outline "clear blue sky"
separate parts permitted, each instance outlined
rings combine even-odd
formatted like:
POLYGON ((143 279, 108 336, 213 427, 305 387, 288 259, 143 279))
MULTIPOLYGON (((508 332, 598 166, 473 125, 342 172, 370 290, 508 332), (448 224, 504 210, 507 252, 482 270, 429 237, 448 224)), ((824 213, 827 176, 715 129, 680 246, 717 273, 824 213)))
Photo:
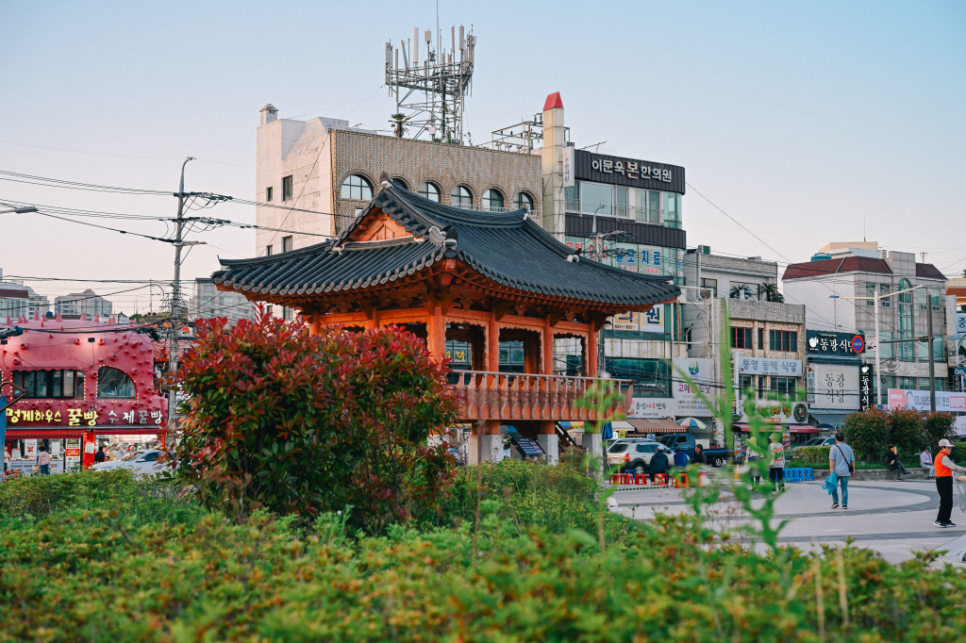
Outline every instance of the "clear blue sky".
MULTIPOLYGON (((830 240, 861 240, 864 220, 869 238, 890 249, 922 252, 950 276, 966 269, 966 124, 966 3, 962 2, 552 2, 457 2, 440 1, 440 25, 472 25, 478 40, 474 95, 467 104, 467 128, 479 142, 492 130, 539 111, 548 92, 561 91, 573 139, 581 146, 604 141, 609 152, 686 166, 689 183, 761 237, 766 247, 690 190, 683 203, 689 245, 708 244, 715 251, 787 261, 802 261, 830 240)), ((85 182, 176 190, 181 158, 190 155, 203 159, 188 166, 186 189, 254 198, 255 131, 260 106, 272 101, 284 117, 326 115, 382 129, 394 105, 383 90, 383 43, 435 25, 436 2, 192 2, 10 2, 0 5, 3 40, 0 70, 0 169, 85 182), (10 143, 88 152, 83 155, 10 143)), ((173 257, 169 245, 30 215, 1 215, 0 267, 9 275, 103 279, 171 279, 173 257)), ((174 215, 175 200, 46 189, 0 180, 0 199, 127 213, 174 215)), ((217 268, 216 257, 252 256, 254 233, 224 229, 193 237, 214 244, 193 249, 185 264, 185 277, 205 276, 217 268)), ((146 304, 147 290, 111 297, 125 313, 146 304)), ((254 223, 254 209, 224 204, 210 213, 254 223)), ((99 221, 129 230, 163 235, 163 223, 99 221)), ((78 289, 79 284, 34 284, 40 292, 55 294, 78 289)), ((100 285, 94 289, 105 294, 125 287, 100 285)))

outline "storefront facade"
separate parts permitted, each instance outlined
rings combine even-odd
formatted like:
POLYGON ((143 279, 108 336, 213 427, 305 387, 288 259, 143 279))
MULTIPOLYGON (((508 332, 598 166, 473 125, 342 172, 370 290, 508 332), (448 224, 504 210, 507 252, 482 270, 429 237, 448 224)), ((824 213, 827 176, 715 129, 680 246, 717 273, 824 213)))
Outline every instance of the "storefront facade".
POLYGON ((35 316, 32 320, 21 318, 17 322, 7 319, 6 327, 19 326, 25 332, 0 346, 0 378, 4 383, 4 395, 18 390, 25 396, 5 410, 4 448, 9 460, 7 470, 31 469, 41 446, 46 447, 52 456, 51 472, 76 471, 93 463, 98 442, 136 439, 140 436, 153 436, 163 442, 166 423, 166 398, 156 393, 153 369, 152 341, 133 325, 118 325, 111 319, 106 325, 98 320, 67 320, 35 316))
POLYGON ((865 409, 871 401, 871 388, 863 396, 863 381, 867 386, 871 379, 871 366, 863 369, 862 358, 865 353, 865 337, 863 332, 849 333, 816 330, 806 330, 807 378, 807 399, 809 410, 809 422, 814 425, 829 425, 835 428, 842 427, 847 415, 865 409))

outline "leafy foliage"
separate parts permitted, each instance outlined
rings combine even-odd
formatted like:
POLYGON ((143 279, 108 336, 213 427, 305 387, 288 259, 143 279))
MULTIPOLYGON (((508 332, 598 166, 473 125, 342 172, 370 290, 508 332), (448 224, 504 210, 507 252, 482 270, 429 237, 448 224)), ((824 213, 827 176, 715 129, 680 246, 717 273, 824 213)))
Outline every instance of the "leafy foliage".
POLYGON ((196 347, 187 354, 180 375, 188 398, 177 455, 179 459, 178 479, 197 487, 200 498, 211 507, 227 502, 239 516, 261 507, 277 514, 297 514, 306 519, 323 511, 350 511, 350 524, 378 531, 388 524, 434 513, 453 477, 452 461, 443 448, 426 446, 431 432, 455 421, 455 398, 445 379, 445 366, 432 363, 424 344, 413 335, 393 328, 349 334, 336 327, 324 328, 319 336, 311 336, 300 323, 287 324, 264 313, 253 324, 243 320, 230 329, 222 318, 200 322, 196 347))
POLYGON ((812 558, 790 547, 770 556, 696 532, 690 516, 660 516, 608 541, 606 551, 583 529, 546 529, 537 513, 525 534, 507 507, 559 476, 546 497, 567 503, 585 497, 587 487, 561 469, 539 474, 533 465, 503 463, 489 468, 478 554, 474 558, 468 520, 454 528, 421 530, 393 525, 384 536, 352 539, 345 515, 321 513, 311 525, 299 527, 293 516, 275 519, 258 510, 241 526, 218 514, 201 514, 192 522, 146 521, 119 511, 132 487, 112 498, 99 496, 98 484, 116 488, 109 476, 88 474, 83 486, 93 496, 77 500, 86 506, 37 516, 0 514, 0 641, 137 641, 167 643, 178 641, 601 641, 757 641, 816 642, 820 618, 828 641, 955 641, 966 635, 966 621, 960 618, 966 589, 966 576, 950 567, 938 570, 928 554, 896 567, 866 549, 826 549, 812 558), (818 584, 827 600, 821 609, 813 592, 818 584), (841 591, 847 599, 849 621, 836 598, 841 591))
POLYGON ((805 464, 816 465, 821 465, 828 468, 831 446, 818 446, 816 447, 800 447, 795 452, 796 460, 805 464))
POLYGON ((953 437, 953 415, 943 412, 925 413, 907 409, 897 409, 889 411, 877 409, 869 409, 863 412, 848 415, 843 429, 847 442, 852 446, 858 459, 873 463, 882 462, 886 450, 889 444, 896 444, 900 457, 910 461, 927 448, 935 454, 938 448, 939 439, 953 437))

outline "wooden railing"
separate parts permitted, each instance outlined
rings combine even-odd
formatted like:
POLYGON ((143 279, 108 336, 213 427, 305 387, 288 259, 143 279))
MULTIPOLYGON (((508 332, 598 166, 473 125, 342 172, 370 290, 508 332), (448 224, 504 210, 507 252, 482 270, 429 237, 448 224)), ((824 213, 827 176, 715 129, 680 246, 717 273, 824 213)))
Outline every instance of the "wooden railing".
POLYGON ((552 375, 453 370, 448 375, 450 383, 456 390, 459 400, 459 416, 461 420, 504 420, 569 421, 597 420, 596 411, 575 407, 576 402, 593 382, 605 381, 625 389, 633 383, 629 380, 622 380, 552 375))

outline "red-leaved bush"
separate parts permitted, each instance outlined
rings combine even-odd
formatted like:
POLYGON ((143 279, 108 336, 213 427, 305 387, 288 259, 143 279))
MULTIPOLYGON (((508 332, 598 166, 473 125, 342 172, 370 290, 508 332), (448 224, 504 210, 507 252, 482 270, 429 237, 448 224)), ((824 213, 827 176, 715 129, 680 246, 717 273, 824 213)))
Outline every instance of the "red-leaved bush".
POLYGON ((442 446, 428 446, 430 433, 456 421, 456 400, 445 379, 446 366, 433 363, 422 340, 395 327, 351 334, 338 327, 324 327, 319 336, 310 336, 306 327, 261 314, 255 322, 240 321, 230 329, 223 318, 198 322, 196 346, 186 354, 179 378, 186 400, 177 452, 177 476, 196 487, 201 498, 210 505, 227 503, 243 515, 260 506, 278 514, 299 514, 307 519, 321 511, 348 511, 351 524, 377 532, 389 523, 433 518, 453 478, 452 462, 442 446))

